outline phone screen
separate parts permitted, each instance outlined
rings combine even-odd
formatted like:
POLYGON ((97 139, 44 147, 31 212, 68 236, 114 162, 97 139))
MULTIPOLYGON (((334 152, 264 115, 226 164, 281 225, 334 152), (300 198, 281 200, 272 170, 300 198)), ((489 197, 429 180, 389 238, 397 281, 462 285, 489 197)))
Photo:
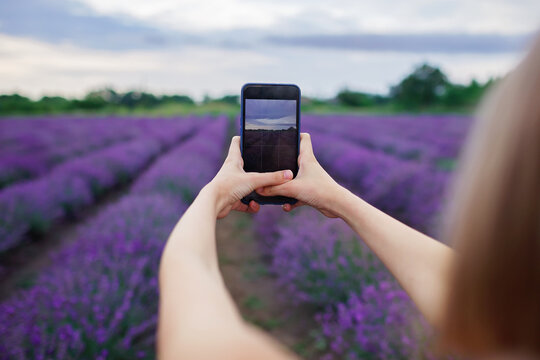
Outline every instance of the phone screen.
POLYGON ((297 100, 273 99, 245 99, 245 113, 243 149, 244 168, 246 172, 269 172, 290 169, 296 176, 297 168, 298 134, 297 123, 297 100))

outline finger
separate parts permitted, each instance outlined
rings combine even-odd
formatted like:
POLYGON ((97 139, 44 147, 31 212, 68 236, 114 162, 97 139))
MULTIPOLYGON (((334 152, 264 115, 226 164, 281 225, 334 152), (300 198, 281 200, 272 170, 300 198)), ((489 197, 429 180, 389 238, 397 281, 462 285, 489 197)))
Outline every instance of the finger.
POLYGON ((256 188, 256 192, 264 196, 276 196, 278 195, 291 197, 295 198, 297 194, 297 182, 294 180, 289 182, 279 185, 263 187, 264 188, 256 188))
POLYGON ((280 171, 264 173, 248 173, 249 179, 252 189, 255 189, 268 186, 282 184, 289 181, 293 178, 293 174, 291 170, 283 170, 285 171, 280 171))
POLYGON ((230 147, 229 146, 228 158, 238 159, 241 158, 240 143, 240 137, 238 136, 234 136, 233 138, 232 136, 230 147))
POLYGON ((300 144, 300 154, 306 156, 314 156, 312 144, 311 139, 311 137, 309 133, 301 133, 300 138, 301 139, 300 144))
POLYGON ((257 213, 260 207, 254 200, 251 200, 247 206, 247 212, 252 214, 257 213))
POLYGON ((288 203, 283 205, 283 210, 287 212, 289 212, 297 208, 298 207, 305 205, 305 203, 301 201, 298 201, 294 204, 288 204, 288 203))
POLYGON ((246 212, 248 211, 248 205, 245 204, 240 201, 237 201, 232 207, 232 209, 237 211, 246 212))
POLYGON ((260 205, 256 202, 253 200, 251 200, 249 204, 249 212, 253 213, 257 213, 259 211, 260 207, 260 205))

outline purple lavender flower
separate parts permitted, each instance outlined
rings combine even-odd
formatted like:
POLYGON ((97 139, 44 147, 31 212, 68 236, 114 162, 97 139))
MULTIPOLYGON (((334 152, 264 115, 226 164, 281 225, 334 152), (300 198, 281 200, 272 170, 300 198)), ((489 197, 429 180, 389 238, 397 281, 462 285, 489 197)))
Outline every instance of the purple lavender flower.
MULTIPOLYGON (((256 219, 259 242, 265 254, 269 254, 272 270, 291 298, 320 307, 324 305, 327 309, 316 316, 321 328, 318 343, 327 345, 328 352, 323 358, 372 359, 436 358, 429 344, 431 331, 405 294, 395 283, 369 250, 350 234, 350 230, 339 228, 344 224, 323 218, 312 212, 303 212, 295 216, 285 215, 278 209, 263 209, 256 219)), ((303 129, 311 133, 314 150, 320 162, 336 180, 380 209, 422 231, 433 233, 443 200, 445 189, 451 180, 451 164, 457 157, 471 120, 465 117, 441 116, 436 117, 386 116, 304 116, 303 129)))
POLYGON ((468 130, 472 122, 470 117, 452 115, 422 116, 397 115, 389 116, 317 115, 308 115, 303 117, 303 127, 306 131, 324 133, 351 141, 363 147, 404 159, 417 160, 427 162, 436 167, 439 159, 455 159, 458 155, 468 130))
POLYGON ((170 146, 178 140, 178 133, 193 128, 198 125, 196 119, 192 117, 187 119, 169 118, 160 119, 108 117, 98 118, 75 118, 71 116, 52 117, 0 119, 0 189, 18 181, 38 177, 48 172, 56 165, 70 159, 122 142, 139 138, 153 138, 163 145, 170 146))
POLYGON ((224 136, 228 122, 225 118, 220 118, 202 129, 198 135, 190 139, 176 148, 168 154, 160 158, 149 171, 139 178, 133 186, 131 190, 138 193, 147 192, 164 192, 179 198, 186 203, 190 203, 206 183, 210 181, 217 171, 219 165, 223 159, 224 136))
POLYGON ((158 186, 161 177, 171 182, 178 182, 173 186, 191 191, 190 197, 195 196, 203 182, 209 180, 220 164, 227 123, 225 117, 217 120, 209 119, 208 125, 191 140, 181 144, 149 168, 142 177, 143 181, 120 201, 111 205, 79 228, 77 240, 52 255, 51 265, 41 271, 30 288, 17 293, 0 305, 0 357, 21 359, 48 358, 62 359, 75 358, 154 358, 158 287, 157 274, 160 255, 168 235, 186 206, 178 196, 170 196, 169 192, 158 186), (192 184, 192 176, 182 176, 182 172, 190 172, 190 168, 181 166, 187 152, 196 151, 196 160, 201 170, 197 170, 197 175, 205 177, 192 184))
POLYGON ((312 138, 315 152, 320 162, 336 180, 375 206, 423 232, 434 233, 434 222, 442 206, 442 201, 446 187, 449 182, 450 174, 439 170, 416 160, 404 160, 390 155, 366 148, 346 140, 337 141, 334 137, 314 132, 312 138))
POLYGON ((320 325, 319 343, 327 344, 328 356, 332 358, 363 359, 435 359, 436 355, 431 344, 432 332, 405 293, 394 282, 383 281, 378 283, 364 286, 360 293, 352 293, 347 301, 328 306, 326 310, 317 315, 316 319, 320 325))
POLYGON ((17 294, 0 305, 0 353, 19 358, 34 358, 40 355, 51 358, 98 357, 103 349, 108 349, 110 357, 135 358, 135 352, 145 350, 149 357, 152 349, 137 347, 138 342, 147 337, 153 338, 155 329, 146 322, 157 313, 157 270, 159 258, 165 240, 182 210, 181 206, 160 195, 132 195, 111 206, 79 229, 77 241, 53 255, 52 265, 40 273, 33 287, 17 294))
POLYGON ((346 224, 340 220, 326 218, 314 210, 306 209, 281 223, 277 228, 279 240, 272 249, 272 264, 271 268, 280 283, 287 289, 288 296, 298 302, 305 302, 319 306, 323 306, 346 300, 350 292, 359 292, 364 285, 379 282, 388 275, 380 263, 371 252, 354 234, 346 224))
MULTIPOLYGON (((162 139, 163 143, 159 142, 149 129, 137 139, 113 145, 87 155, 75 158, 58 165, 48 174, 31 181, 19 183, 6 188, 0 192, 0 251, 4 251, 20 243, 27 234, 41 234, 48 230, 53 222, 69 216, 95 201, 98 196, 115 186, 123 183, 132 179, 157 155, 168 145, 172 138, 179 140, 192 132, 197 123, 187 124, 181 121, 180 126, 170 120, 167 125, 171 125, 167 130, 169 134, 162 139)), ((156 120, 155 125, 163 124, 156 120)))

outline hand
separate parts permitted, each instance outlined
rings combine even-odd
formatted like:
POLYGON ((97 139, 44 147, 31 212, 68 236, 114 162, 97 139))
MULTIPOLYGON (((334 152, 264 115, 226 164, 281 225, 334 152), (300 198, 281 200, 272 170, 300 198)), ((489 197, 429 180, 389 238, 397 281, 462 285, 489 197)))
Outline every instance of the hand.
POLYGON ((326 216, 331 217, 338 217, 337 211, 334 207, 336 200, 340 195, 340 191, 344 189, 332 179, 332 178, 322 167, 318 162, 314 154, 309 133, 301 133, 300 153, 298 158, 299 172, 295 179, 289 182, 277 185, 272 185, 261 188, 257 188, 257 193, 264 196, 275 196, 280 195, 294 198, 299 201, 294 205, 284 204, 283 209, 288 212, 297 207, 304 205, 309 205, 317 209, 326 216))
POLYGON ((231 210, 235 210, 244 212, 255 213, 260 209, 260 205, 253 200, 247 205, 239 201, 244 197, 260 187, 279 185, 287 182, 291 180, 293 176, 292 170, 288 170, 265 173, 258 173, 254 172, 246 173, 243 169, 243 161, 240 150, 240 137, 235 135, 232 139, 228 155, 218 173, 214 178, 205 188, 213 191, 216 197, 217 217, 222 218, 226 216, 231 210))

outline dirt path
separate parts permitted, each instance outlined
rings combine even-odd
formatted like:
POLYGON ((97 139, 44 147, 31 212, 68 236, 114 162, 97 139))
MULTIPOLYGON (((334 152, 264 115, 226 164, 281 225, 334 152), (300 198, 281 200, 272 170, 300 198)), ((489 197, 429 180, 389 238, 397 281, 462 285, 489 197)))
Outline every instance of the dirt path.
POLYGON ((313 339, 309 331, 316 328, 313 318, 313 313, 304 307, 296 307, 284 296, 283 291, 278 285, 275 278, 270 274, 256 243, 251 215, 233 212, 224 219, 218 221, 217 232, 217 244, 220 266, 225 282, 244 318, 263 329, 280 342, 303 357, 311 359, 317 357, 313 339))

